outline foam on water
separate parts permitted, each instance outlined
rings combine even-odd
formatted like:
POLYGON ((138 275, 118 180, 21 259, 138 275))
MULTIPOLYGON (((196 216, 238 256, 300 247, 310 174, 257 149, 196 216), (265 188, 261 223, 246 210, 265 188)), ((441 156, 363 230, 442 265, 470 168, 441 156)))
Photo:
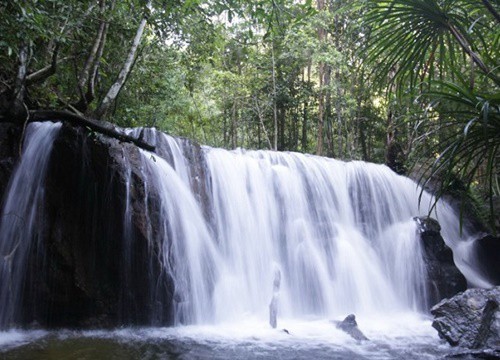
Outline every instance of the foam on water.
MULTIPOLYGON (((440 340, 430 325, 430 319, 414 312, 393 313, 390 318, 376 315, 357 319, 360 328, 370 340, 362 342, 358 342, 345 333, 337 329, 329 320, 321 319, 302 321, 295 319, 281 319, 278 329, 272 329, 258 318, 250 316, 238 323, 222 323, 217 326, 207 325, 194 325, 164 328, 126 328, 114 330, 72 331, 66 330, 42 334, 30 332, 18 333, 9 340, 0 336, 7 360, 15 347, 23 349, 28 341, 39 344, 34 347, 40 352, 44 349, 58 348, 67 343, 75 343, 72 348, 91 346, 82 344, 81 339, 87 339, 97 348, 102 341, 106 341, 121 349, 140 349, 139 354, 148 354, 148 356, 160 356, 166 349, 185 354, 185 358, 220 359, 240 359, 293 357, 299 359, 313 358, 324 359, 332 358, 345 359, 437 359, 450 352, 450 348, 440 340), (287 329, 288 334, 281 329, 287 329)), ((28 350, 20 354, 33 354, 28 350)))
POLYGON ((46 336, 47 336, 48 332, 43 330, 24 331, 17 329, 12 329, 7 331, 0 331, 0 352, 9 350, 13 348, 25 345, 38 340, 46 336))

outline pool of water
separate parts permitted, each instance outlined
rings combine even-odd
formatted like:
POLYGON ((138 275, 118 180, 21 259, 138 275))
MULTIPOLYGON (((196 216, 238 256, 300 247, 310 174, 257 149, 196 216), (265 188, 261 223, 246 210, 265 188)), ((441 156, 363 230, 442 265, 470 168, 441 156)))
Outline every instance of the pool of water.
POLYGON ((0 358, 8 360, 43 359, 107 359, 239 359, 391 359, 438 359, 457 352, 438 337, 437 333, 431 326, 431 319, 419 314, 393 314, 393 316, 358 319, 358 326, 370 340, 358 342, 334 326, 331 321, 316 319, 290 320, 280 320, 277 330, 257 319, 247 319, 236 324, 232 323, 202 326, 188 326, 164 328, 126 328, 109 330, 76 331, 68 330, 48 331, 38 330, 28 331, 12 330, 0 333, 0 358))

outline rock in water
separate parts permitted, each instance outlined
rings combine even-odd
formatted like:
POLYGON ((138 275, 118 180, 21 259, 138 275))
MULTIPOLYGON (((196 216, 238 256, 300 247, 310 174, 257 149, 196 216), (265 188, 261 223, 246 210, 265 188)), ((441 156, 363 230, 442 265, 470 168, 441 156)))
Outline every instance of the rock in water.
POLYGON ((359 341, 365 340, 369 340, 359 329, 356 322, 354 314, 350 314, 342 321, 336 321, 335 323, 337 328, 340 329, 348 334, 355 339, 359 341))
POLYGON ((269 307, 270 324, 272 328, 276 328, 277 326, 278 299, 281 280, 281 273, 279 269, 275 270, 273 285, 273 296, 270 304, 269 307))
POLYGON ((440 337, 444 339, 453 346, 460 346, 472 349, 490 348, 495 350, 500 350, 500 287, 495 287, 491 289, 470 289, 457 295, 450 299, 445 299, 431 309, 431 313, 435 316, 432 326, 438 331, 440 337))
POLYGON ((449 298, 467 289, 467 283, 465 277, 456 266, 453 257, 452 249, 446 245, 440 233, 441 227, 435 219, 428 217, 415 217, 414 220, 417 224, 417 227, 424 250, 423 254, 427 272, 427 282, 426 286, 428 291, 426 302, 431 306, 445 298, 449 298))
POLYGON ((495 237, 491 235, 486 235, 474 242, 473 250, 478 261, 481 272, 492 285, 500 285, 500 237, 495 237))
POLYGON ((269 321, 272 328, 276 328, 277 326, 277 306, 278 302, 277 298, 277 294, 274 294, 271 301, 270 306, 269 304, 270 317, 269 321))

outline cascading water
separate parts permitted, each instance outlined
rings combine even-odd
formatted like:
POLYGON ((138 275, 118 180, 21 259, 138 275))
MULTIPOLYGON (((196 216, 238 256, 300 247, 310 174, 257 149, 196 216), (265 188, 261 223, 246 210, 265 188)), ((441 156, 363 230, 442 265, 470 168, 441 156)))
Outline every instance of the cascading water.
MULTIPOLYGON (((291 153, 237 150, 232 152, 220 149, 204 148, 208 167, 209 190, 213 205, 211 229, 214 235, 209 239, 211 252, 188 252, 188 263, 212 262, 214 268, 209 273, 190 269, 189 277, 196 284, 214 284, 198 295, 196 305, 190 309, 197 320, 205 313, 213 314, 215 321, 237 321, 250 314, 266 319, 276 267, 281 273, 280 314, 285 317, 321 317, 330 318, 353 312, 362 314, 393 311, 397 309, 423 309, 426 305, 425 281, 426 273, 413 216, 426 214, 426 205, 433 201, 429 195, 423 194, 421 210, 418 205, 419 190, 411 180, 397 175, 384 166, 357 162, 346 163, 330 159, 291 153)), ((447 204, 439 204, 435 216, 441 221, 444 237, 453 248, 460 240, 457 218, 447 204)), ((195 242, 187 241, 184 246, 190 248, 195 242)))
MULTIPOLYGON (((204 160, 207 164, 205 186, 209 200, 209 217, 204 217, 192 184, 200 177, 186 159, 186 148, 182 141, 162 134, 149 135, 148 141, 162 145, 171 165, 161 158, 155 159, 144 152, 143 158, 151 175, 150 181, 162 197, 162 216, 165 220, 162 237, 173 239, 173 243, 164 248, 162 262, 176 285, 176 323, 206 323, 237 322, 249 316, 267 319, 276 270, 283 274, 280 296, 280 316, 296 318, 320 317, 329 318, 352 312, 363 314, 388 312, 400 309, 427 310, 426 268, 413 216, 425 215, 433 200, 427 193, 423 194, 420 209, 418 198, 420 191, 413 181, 395 174, 384 166, 358 162, 345 163, 335 160, 300 154, 203 148, 204 160)), ((472 283, 479 284, 482 280, 461 261, 468 254, 460 249, 466 234, 460 236, 457 216, 447 204, 440 202, 433 214, 441 222, 443 236, 451 247, 457 249, 459 264, 472 283)))
MULTIPOLYGON (((425 267, 413 217, 426 214, 432 198, 424 192, 419 209, 419 190, 412 180, 397 175, 384 166, 360 162, 344 162, 315 156, 264 151, 229 151, 205 147, 195 151, 187 142, 145 129, 128 131, 157 145, 157 154, 140 151, 140 175, 146 195, 144 199, 133 199, 137 185, 133 179, 133 162, 126 151, 121 155, 128 171, 123 174, 126 200, 123 209, 123 251, 118 255, 123 257, 122 288, 130 288, 134 272, 151 270, 132 269, 134 235, 134 201, 144 202, 145 214, 139 214, 149 220, 149 202, 155 199, 159 204, 155 211, 161 220, 154 229, 150 223, 146 231, 150 250, 159 244, 159 250, 150 261, 161 263, 162 275, 151 280, 152 296, 151 319, 162 318, 159 313, 166 310, 160 282, 173 280, 173 315, 175 324, 237 323, 251 317, 267 324, 270 300, 279 302, 278 318, 308 319, 337 318, 353 312, 359 315, 409 310, 426 309, 425 267), (281 277, 279 293, 273 287, 277 272, 281 277)), ((59 129, 59 125, 33 124, 29 128, 24 154, 11 182, 4 204, 0 235, 1 265, 0 272, 0 325, 5 326, 15 319, 15 304, 22 291, 24 264, 30 246, 37 246, 35 232, 44 225, 37 221, 44 216, 37 209, 43 208, 44 174, 53 141, 59 129), (17 217, 6 217, 9 213, 21 215, 17 217)), ((467 264, 467 234, 460 236, 457 216, 447 204, 439 203, 433 215, 441 222, 443 239, 454 249, 458 265, 472 283, 481 284, 481 280, 467 264)), ((124 292, 121 313, 127 313, 128 293, 124 292)))
POLYGON ((60 128, 60 124, 44 123, 35 123, 28 126, 26 133, 23 155, 9 183, 1 212, 0 229, 0 326, 13 325, 19 315, 21 295, 30 284, 25 283, 28 268, 28 254, 34 249, 38 254, 38 261, 43 262, 43 248, 40 244, 44 227, 43 219, 45 175, 52 148, 52 144, 60 128))

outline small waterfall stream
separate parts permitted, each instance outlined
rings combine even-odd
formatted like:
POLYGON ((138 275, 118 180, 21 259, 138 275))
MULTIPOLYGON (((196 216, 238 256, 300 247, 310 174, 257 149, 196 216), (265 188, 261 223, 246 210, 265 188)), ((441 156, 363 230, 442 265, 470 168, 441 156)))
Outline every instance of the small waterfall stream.
MULTIPOLYGON (((225 150, 206 147, 199 149, 198 159, 187 141, 144 129, 130 131, 157 145, 157 154, 140 151, 140 161, 145 192, 154 192, 159 200, 160 226, 147 230, 150 237, 162 242, 158 258, 164 275, 174 281, 173 314, 175 324, 214 324, 239 322, 250 316, 268 322, 269 304, 273 296, 273 282, 278 271, 281 277, 278 318, 309 319, 329 319, 349 314, 389 313, 400 310, 418 311, 426 309, 425 267, 413 217, 426 214, 433 198, 424 192, 420 208, 418 201, 420 191, 412 180, 397 175, 384 166, 355 161, 349 163, 309 155, 263 151, 225 150)), ((43 204, 45 173, 53 142, 61 125, 45 123, 29 125, 24 154, 12 178, 3 205, 0 230, 0 322, 5 328, 16 319, 16 306, 22 293, 27 270, 25 257, 31 246, 38 246, 43 262, 43 244, 39 244, 37 235, 43 228, 43 204)), ((460 236, 457 216, 447 204, 440 202, 432 215, 441 222, 443 239, 455 250, 456 262, 471 283, 481 284, 481 280, 464 260, 467 256, 467 234, 460 236)), ((134 186, 130 170, 124 176, 126 202, 123 216, 124 250, 121 254, 124 266, 130 264, 132 237, 133 201, 147 202, 149 198, 133 200, 134 186)), ((124 272, 124 287, 130 280, 126 274, 136 271, 129 266, 124 272)), ((156 297, 156 309, 162 306, 160 297, 156 297)), ((124 151, 122 155, 128 165, 128 154, 124 151)), ((163 282, 161 277, 151 282, 163 282)))
POLYGON ((52 144, 58 133, 61 124, 43 123, 36 123, 28 125, 24 147, 23 155, 11 178, 1 210, 0 231, 0 325, 15 325, 13 322, 19 311, 20 296, 24 292, 23 287, 30 286, 26 279, 29 264, 27 257, 33 246, 39 255, 38 261, 43 262, 44 258, 42 239, 42 235, 45 224, 43 223, 44 191, 45 175, 52 148, 52 144))

